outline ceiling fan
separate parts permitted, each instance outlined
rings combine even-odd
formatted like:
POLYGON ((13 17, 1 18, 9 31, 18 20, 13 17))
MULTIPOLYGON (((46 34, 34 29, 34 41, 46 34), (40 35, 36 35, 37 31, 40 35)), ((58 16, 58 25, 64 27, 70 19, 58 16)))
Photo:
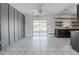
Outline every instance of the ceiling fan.
POLYGON ((33 11, 33 15, 46 15, 47 13, 45 9, 46 8, 41 5, 40 4, 38 9, 32 9, 33 11))

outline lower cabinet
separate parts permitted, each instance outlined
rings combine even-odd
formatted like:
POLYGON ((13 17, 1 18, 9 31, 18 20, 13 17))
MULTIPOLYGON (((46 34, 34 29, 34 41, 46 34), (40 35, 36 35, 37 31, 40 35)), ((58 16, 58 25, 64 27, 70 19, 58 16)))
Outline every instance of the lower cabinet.
POLYGON ((1 43, 0 45, 0 51, 1 49, 1 43))
POLYGON ((72 31, 71 34, 70 44, 73 49, 78 52, 79 52, 79 31, 72 31))
POLYGON ((55 29, 55 37, 65 38, 66 36, 66 38, 69 37, 70 37, 70 30, 68 29, 55 29))

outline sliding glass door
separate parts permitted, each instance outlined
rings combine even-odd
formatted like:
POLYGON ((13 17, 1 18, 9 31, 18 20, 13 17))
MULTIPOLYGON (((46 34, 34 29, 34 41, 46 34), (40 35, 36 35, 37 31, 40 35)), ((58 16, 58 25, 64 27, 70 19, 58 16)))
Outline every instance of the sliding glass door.
POLYGON ((47 35, 47 20, 33 20, 33 35, 47 35))

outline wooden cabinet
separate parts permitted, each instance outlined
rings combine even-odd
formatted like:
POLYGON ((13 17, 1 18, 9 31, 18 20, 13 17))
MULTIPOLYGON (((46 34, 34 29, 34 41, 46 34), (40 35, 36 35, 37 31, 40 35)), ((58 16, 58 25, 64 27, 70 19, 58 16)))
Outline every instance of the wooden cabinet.
POLYGON ((70 30, 68 29, 55 29, 55 37, 65 38, 66 36, 66 38, 69 37, 70 37, 70 30))
POLYGON ((70 37, 71 37, 71 31, 79 31, 79 29, 55 29, 55 37, 65 38, 70 37))
POLYGON ((77 6, 77 19, 79 22, 79 3, 77 6))
POLYGON ((79 31, 72 31, 71 34, 70 44, 73 49, 79 52, 79 31))

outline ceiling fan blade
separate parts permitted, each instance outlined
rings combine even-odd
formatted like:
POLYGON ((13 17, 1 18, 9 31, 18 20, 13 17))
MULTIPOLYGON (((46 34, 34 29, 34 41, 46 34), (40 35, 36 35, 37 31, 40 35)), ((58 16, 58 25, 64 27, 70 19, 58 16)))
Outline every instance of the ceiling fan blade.
POLYGON ((37 12, 38 10, 33 9, 32 8, 33 12, 37 12))
POLYGON ((32 9, 33 11, 33 15, 35 15, 39 14, 38 10, 32 9))

